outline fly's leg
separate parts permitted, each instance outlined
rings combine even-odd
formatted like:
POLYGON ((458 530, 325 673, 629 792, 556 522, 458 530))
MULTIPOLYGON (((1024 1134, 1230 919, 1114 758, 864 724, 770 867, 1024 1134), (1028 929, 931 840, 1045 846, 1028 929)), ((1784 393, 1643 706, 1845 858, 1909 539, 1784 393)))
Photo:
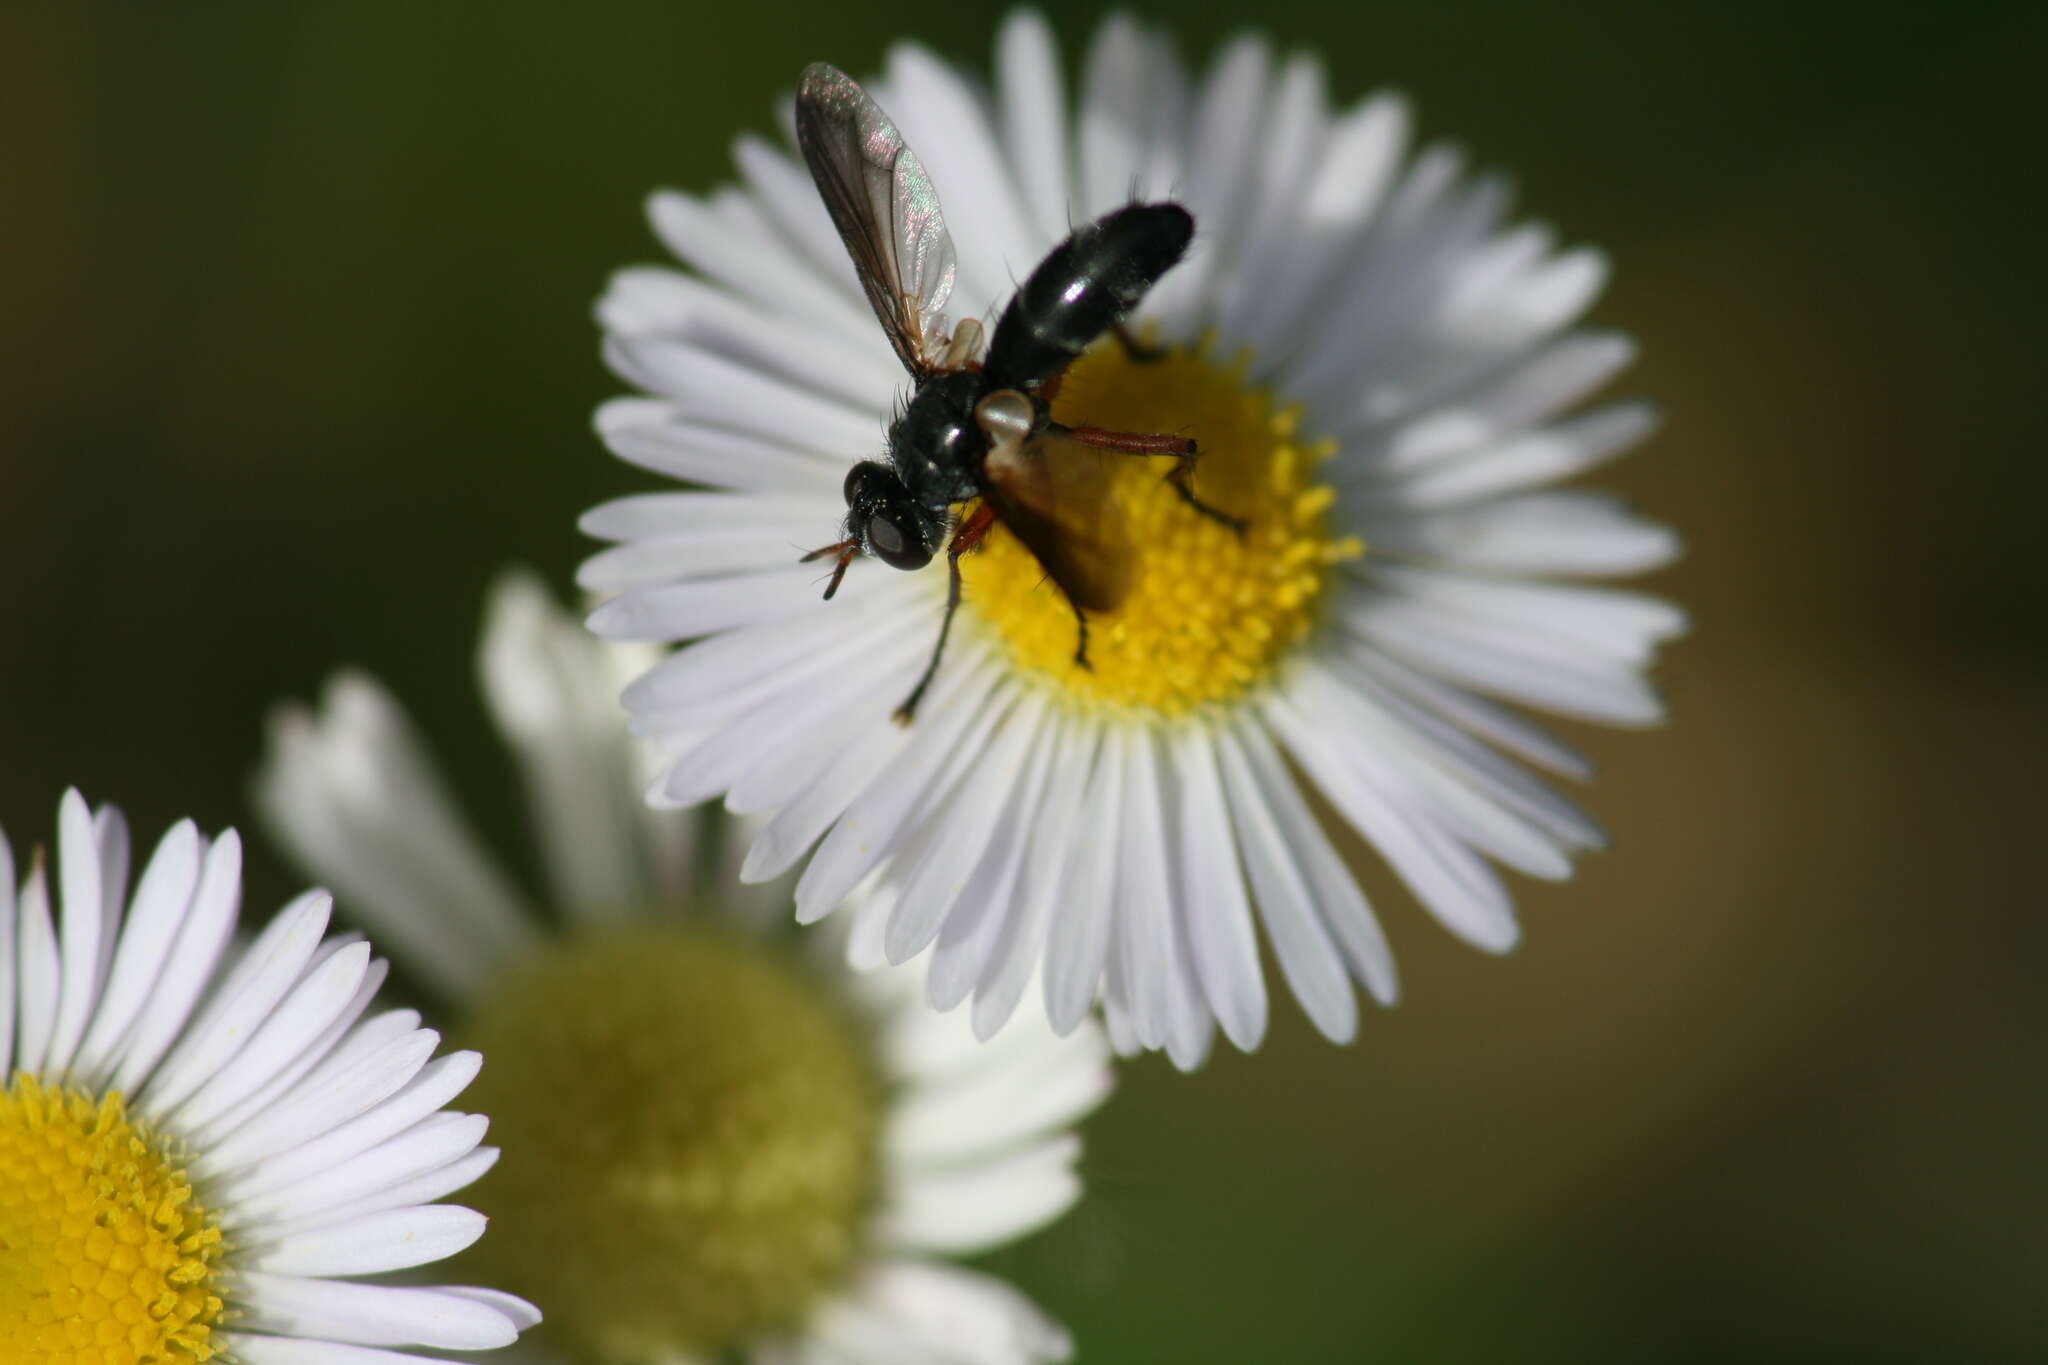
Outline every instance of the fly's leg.
POLYGON ((984 503, 960 525, 951 539, 947 554, 949 580, 947 600, 939 634, 927 665, 911 692, 892 715, 897 724, 906 726, 912 722, 916 708, 935 677, 962 594, 962 579, 959 567, 959 557, 977 546, 994 523, 994 511, 984 503))
POLYGON ((1245 533, 1249 524, 1245 519, 1229 515, 1200 499, 1191 488, 1191 478, 1197 458, 1189 441, 1190 450, 1179 458, 1165 477, 1182 501, 1199 513, 1225 526, 1241 538, 1245 533))
POLYGON ((1047 429, 1078 443, 1093 448, 1140 456, 1177 456, 1175 465, 1165 476, 1183 502, 1199 513, 1225 526, 1242 537, 1248 524, 1244 519, 1232 516, 1201 500, 1192 490, 1191 480, 1199 449, 1194 439, 1161 434, 1122 433, 1094 427, 1067 427, 1051 422, 1047 429))

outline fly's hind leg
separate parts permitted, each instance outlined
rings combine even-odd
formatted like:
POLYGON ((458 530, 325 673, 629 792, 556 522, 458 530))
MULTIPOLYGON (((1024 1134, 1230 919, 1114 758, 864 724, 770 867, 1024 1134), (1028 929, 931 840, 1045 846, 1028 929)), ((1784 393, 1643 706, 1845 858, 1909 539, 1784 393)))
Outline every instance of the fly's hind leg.
POLYGON ((1194 438, 1157 434, 1126 433, 1091 427, 1067 427, 1052 422, 1049 427, 1054 433, 1091 448, 1142 456, 1171 455, 1177 457, 1175 465, 1165 476, 1183 502, 1199 513, 1227 527, 1241 536, 1249 526, 1245 520, 1228 514, 1199 498, 1191 488, 1191 477, 1200 452, 1194 438))
POLYGON ((1199 513, 1222 524, 1242 538, 1249 524, 1245 519, 1229 515, 1200 499, 1191 488, 1192 473, 1196 462, 1196 453, 1190 440, 1188 452, 1181 456, 1165 477, 1182 501, 1199 513))

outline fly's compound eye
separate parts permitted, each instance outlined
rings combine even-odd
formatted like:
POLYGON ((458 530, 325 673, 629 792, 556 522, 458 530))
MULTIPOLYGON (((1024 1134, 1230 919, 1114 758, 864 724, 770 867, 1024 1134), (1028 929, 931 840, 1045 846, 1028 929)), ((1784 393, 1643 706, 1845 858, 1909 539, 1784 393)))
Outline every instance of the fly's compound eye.
POLYGON ((865 531, 866 548, 873 554, 894 568, 905 570, 921 568, 930 561, 931 555, 911 528, 882 512, 877 512, 868 519, 865 531))

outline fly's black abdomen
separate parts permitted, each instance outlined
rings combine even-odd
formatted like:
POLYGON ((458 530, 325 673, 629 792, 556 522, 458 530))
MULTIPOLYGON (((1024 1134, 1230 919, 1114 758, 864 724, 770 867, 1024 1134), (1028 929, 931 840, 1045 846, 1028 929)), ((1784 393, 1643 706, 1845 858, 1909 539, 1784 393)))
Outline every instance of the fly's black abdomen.
POLYGON ((1181 261, 1193 232, 1193 217, 1176 203, 1133 204, 1114 211, 1077 230, 1046 257, 1012 299, 998 323, 983 366, 991 388, 1034 388, 1057 376, 1092 343, 1136 305, 1165 272, 1181 261))

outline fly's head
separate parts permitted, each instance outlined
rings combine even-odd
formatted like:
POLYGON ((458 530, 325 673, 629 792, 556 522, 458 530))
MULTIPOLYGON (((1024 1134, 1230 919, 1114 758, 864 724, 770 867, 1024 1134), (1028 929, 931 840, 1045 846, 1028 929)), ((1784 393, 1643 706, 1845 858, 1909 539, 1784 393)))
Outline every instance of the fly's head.
POLYGON ((937 550, 928 533, 927 518, 893 467, 873 460, 854 464, 846 478, 843 491, 849 508, 844 539, 865 553, 897 569, 912 570, 927 565, 937 550))

